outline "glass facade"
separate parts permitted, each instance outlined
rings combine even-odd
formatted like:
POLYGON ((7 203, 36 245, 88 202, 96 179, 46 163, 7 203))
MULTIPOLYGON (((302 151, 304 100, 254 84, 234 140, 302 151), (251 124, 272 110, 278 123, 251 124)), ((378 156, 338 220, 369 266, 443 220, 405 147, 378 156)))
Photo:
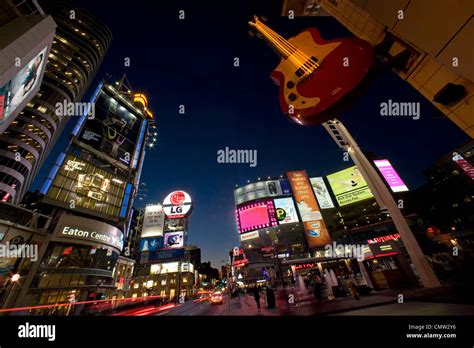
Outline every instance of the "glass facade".
POLYGON ((108 216, 119 217, 121 207, 125 192, 126 183, 124 179, 117 176, 77 157, 72 155, 68 155, 62 165, 54 179, 51 187, 46 194, 48 198, 63 204, 67 207, 70 207, 71 199, 74 203, 74 207, 84 208, 108 216))

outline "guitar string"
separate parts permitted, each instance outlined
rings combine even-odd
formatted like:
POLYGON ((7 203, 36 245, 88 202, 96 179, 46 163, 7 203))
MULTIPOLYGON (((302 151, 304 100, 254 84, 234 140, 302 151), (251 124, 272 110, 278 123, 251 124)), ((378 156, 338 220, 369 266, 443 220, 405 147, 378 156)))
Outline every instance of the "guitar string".
POLYGON ((303 70, 307 70, 303 63, 304 61, 304 55, 303 57, 302 55, 303 61, 300 61, 298 54, 292 54, 290 50, 286 45, 279 41, 272 35, 271 31, 263 26, 260 26, 260 29, 269 37, 272 42, 280 48, 283 52, 283 53, 287 55, 288 59, 292 65, 294 65, 298 70, 298 68, 302 68, 303 70), (292 60, 296 62, 294 64, 292 60))
POLYGON ((287 56, 290 63, 294 65, 295 67, 299 67, 298 66, 297 64, 301 64, 301 62, 296 58, 298 57, 292 57, 292 56, 288 49, 284 47, 281 43, 275 41, 272 37, 270 33, 262 26, 260 26, 261 33, 265 35, 263 36, 267 36, 269 40, 277 46, 276 48, 280 50, 281 52, 287 56), (296 60, 296 64, 291 61, 293 60, 291 59, 296 60))
POLYGON ((316 62, 315 62, 308 56, 302 51, 292 44, 287 40, 280 35, 278 33, 274 32, 274 36, 278 39, 285 44, 285 43, 291 48, 295 51, 295 54, 299 54, 303 59, 304 64, 303 62, 302 68, 306 68, 306 72, 309 74, 316 69, 320 65, 316 62), (310 65, 308 66, 310 67, 306 67, 306 64, 310 65))
POLYGON ((267 35, 271 37, 275 44, 278 44, 278 40, 280 45, 287 48, 284 49, 289 58, 291 64, 291 59, 290 59, 293 55, 298 56, 303 59, 303 63, 297 58, 299 57, 294 57, 300 66, 293 64, 297 68, 301 68, 304 72, 303 77, 307 73, 309 74, 320 65, 311 60, 307 55, 296 47, 280 36, 264 25, 260 24, 262 30, 266 31, 267 35), (291 50, 295 51, 292 55, 291 50), (309 68, 305 65, 307 64, 310 66, 309 68))

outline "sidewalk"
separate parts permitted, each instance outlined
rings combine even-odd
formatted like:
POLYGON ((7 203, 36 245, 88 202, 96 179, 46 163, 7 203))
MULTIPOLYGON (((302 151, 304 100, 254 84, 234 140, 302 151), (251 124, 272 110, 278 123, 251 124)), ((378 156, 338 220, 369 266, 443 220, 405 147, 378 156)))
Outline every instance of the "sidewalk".
POLYGON ((373 292, 371 295, 360 296, 359 301, 351 297, 338 298, 331 300, 325 300, 315 304, 314 298, 309 294, 304 295, 297 298, 294 304, 289 304, 279 301, 279 309, 280 315, 328 315, 376 306, 398 302, 398 295, 403 293, 404 301, 408 301, 423 298, 443 297, 450 292, 450 286, 442 286, 442 287, 430 289, 421 288, 417 289, 392 289, 373 292))

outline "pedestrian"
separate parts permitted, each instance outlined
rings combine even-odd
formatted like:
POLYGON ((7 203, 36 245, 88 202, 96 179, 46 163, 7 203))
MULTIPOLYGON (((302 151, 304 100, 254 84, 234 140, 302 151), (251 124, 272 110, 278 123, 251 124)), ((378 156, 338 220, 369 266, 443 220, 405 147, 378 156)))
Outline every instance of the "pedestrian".
POLYGON ((257 305, 258 312, 260 312, 260 294, 259 289, 256 285, 253 289, 254 293, 254 297, 257 305))
POLYGON ((273 288, 271 284, 269 284, 266 289, 267 301, 267 307, 271 309, 276 307, 275 296, 275 294, 273 288))
POLYGON ((349 282, 348 286, 350 289, 354 298, 354 299, 358 300, 360 299, 358 291, 356 286, 352 280, 349 280, 349 282))
POLYGON ((321 302, 322 296, 322 287, 323 285, 320 279, 316 279, 313 286, 313 293, 317 304, 319 304, 321 302))

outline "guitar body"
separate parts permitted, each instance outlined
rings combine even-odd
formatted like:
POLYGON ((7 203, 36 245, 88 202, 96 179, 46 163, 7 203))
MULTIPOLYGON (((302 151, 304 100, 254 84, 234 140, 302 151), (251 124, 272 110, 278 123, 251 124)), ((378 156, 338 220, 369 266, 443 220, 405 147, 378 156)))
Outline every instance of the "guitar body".
POLYGON ((294 58, 290 57, 282 60, 276 69, 272 72, 271 77, 280 86, 279 97, 281 109, 292 121, 302 125, 314 125, 322 123, 336 116, 335 113, 340 112, 344 109, 345 100, 349 97, 351 93, 361 82, 367 74, 372 65, 374 59, 373 48, 368 42, 357 38, 346 38, 327 41, 323 39, 315 28, 310 28, 287 40, 308 57, 314 57, 319 65, 309 76, 298 76, 297 69, 294 64, 294 58))

